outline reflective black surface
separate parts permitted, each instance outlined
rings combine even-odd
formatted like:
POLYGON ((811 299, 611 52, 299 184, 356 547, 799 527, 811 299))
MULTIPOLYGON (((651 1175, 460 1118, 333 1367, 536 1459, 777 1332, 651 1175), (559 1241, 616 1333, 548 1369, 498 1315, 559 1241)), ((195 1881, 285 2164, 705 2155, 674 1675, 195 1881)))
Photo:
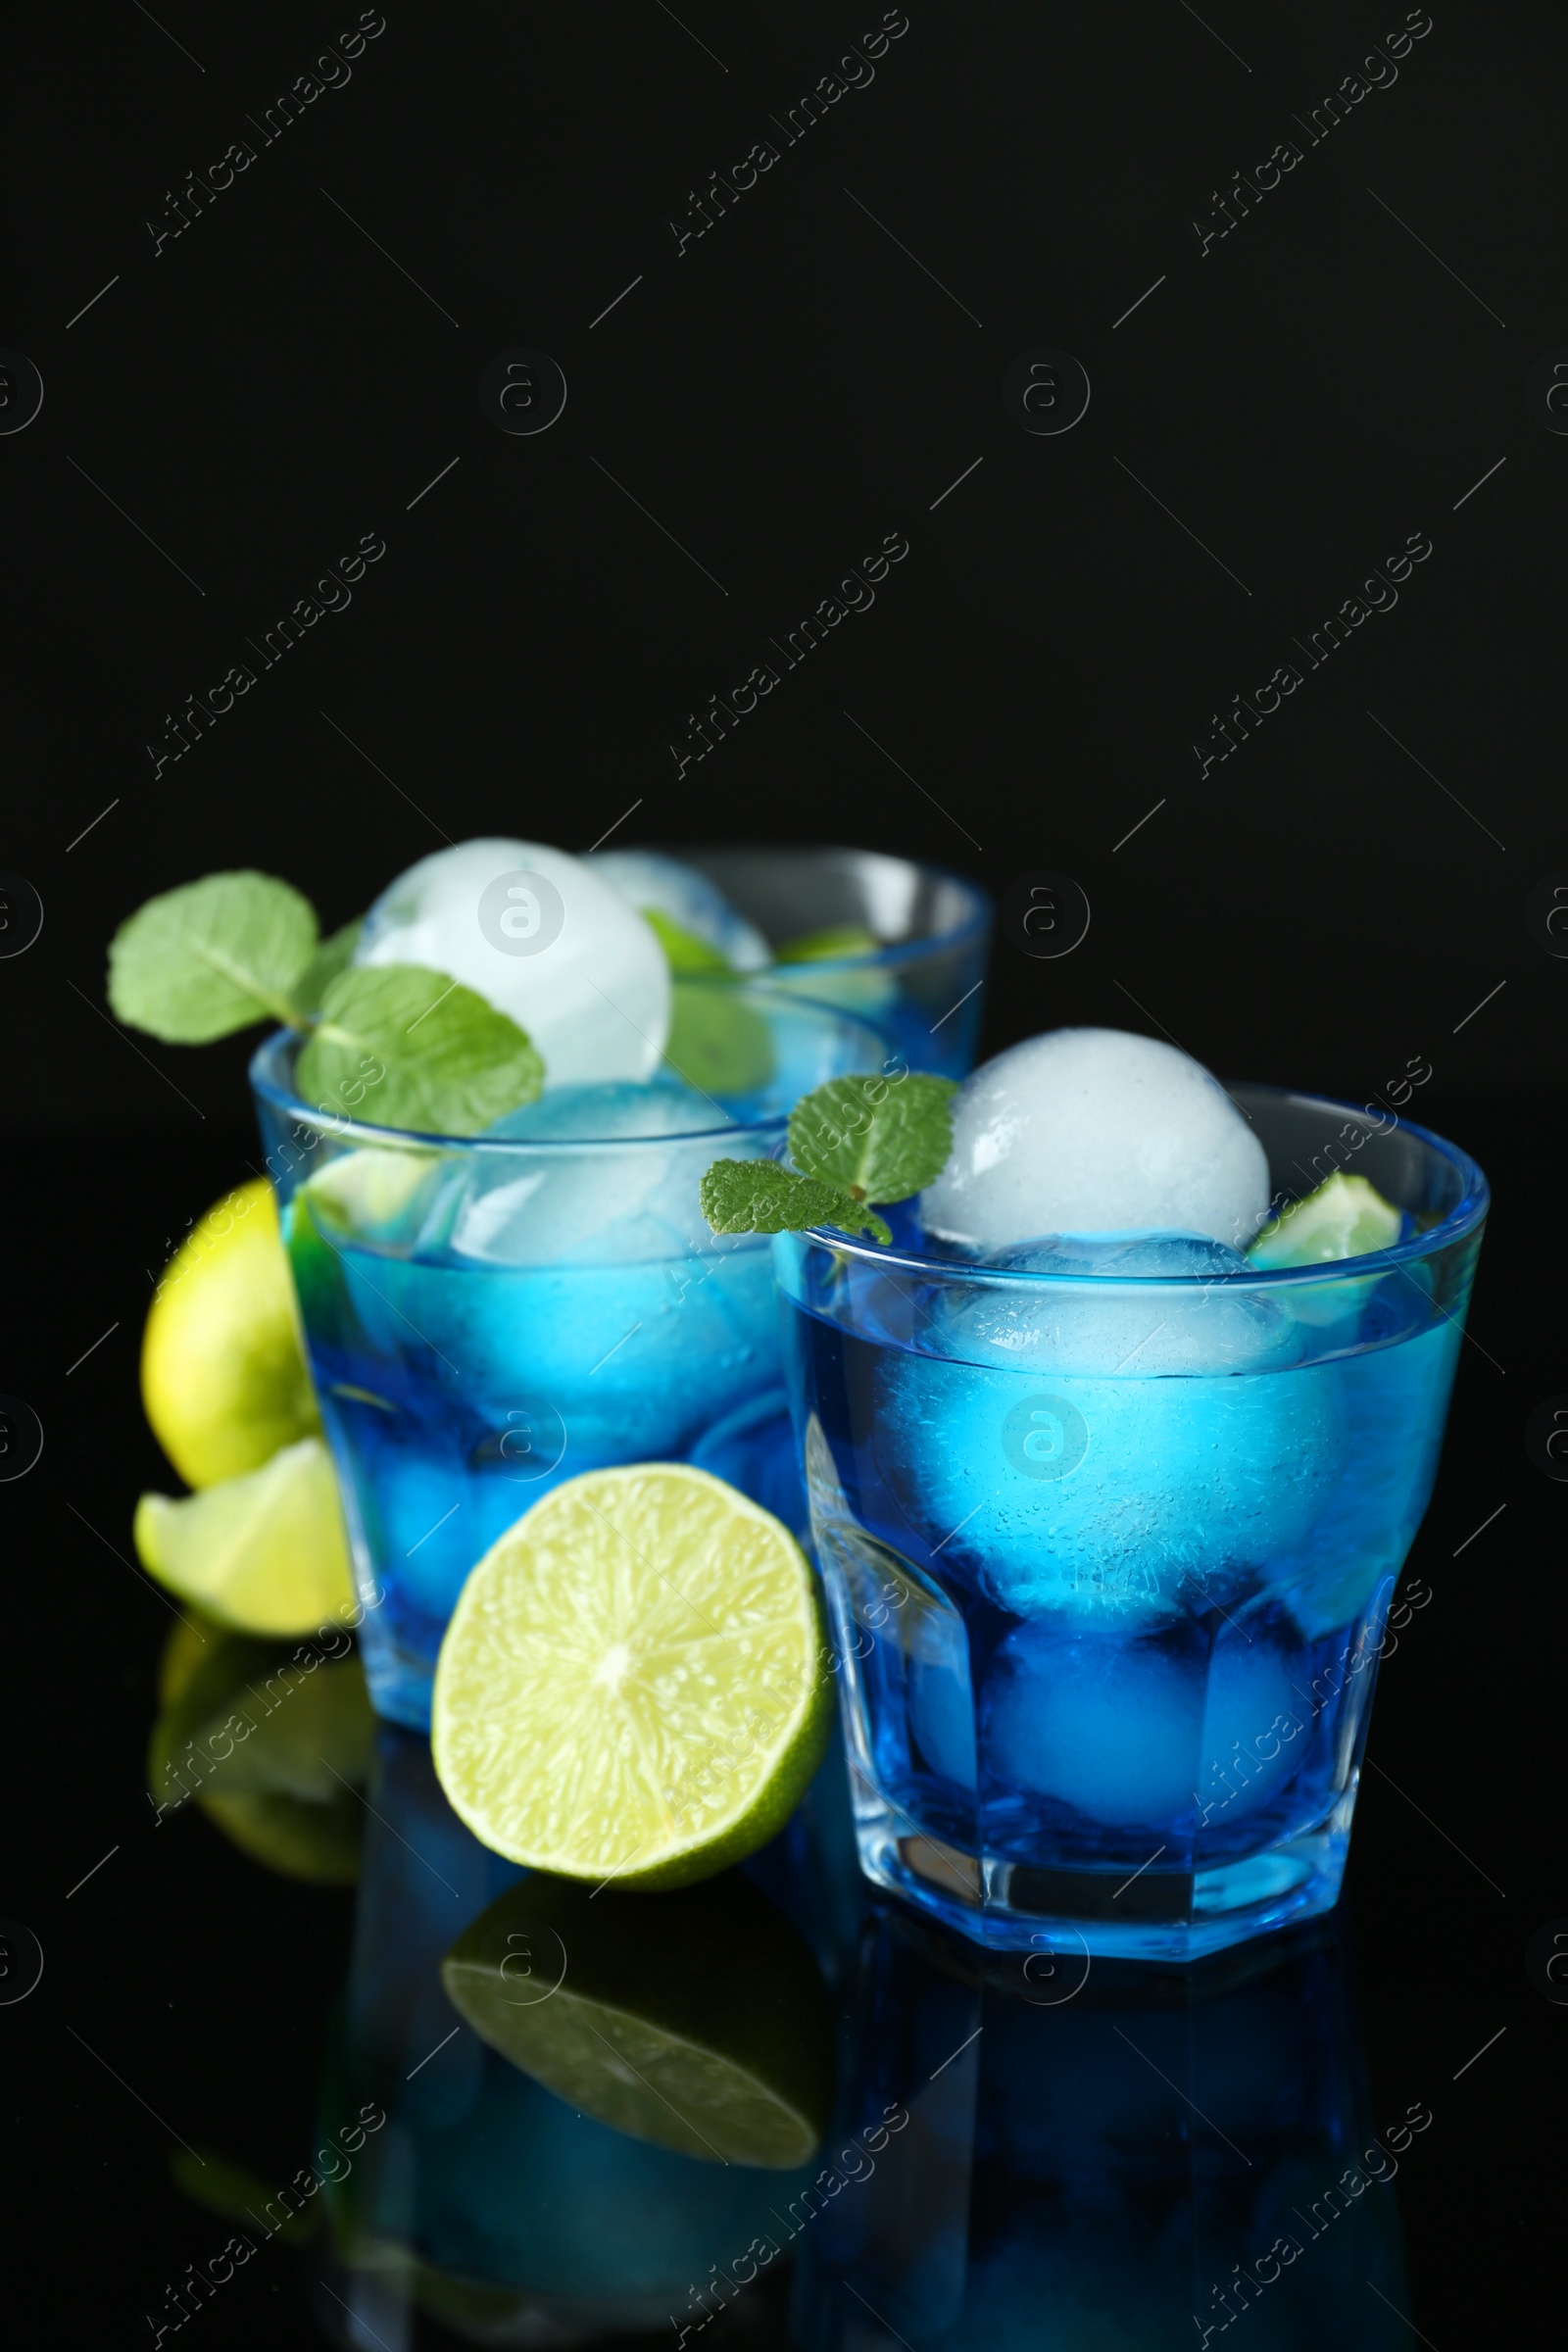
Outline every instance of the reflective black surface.
MULTIPOLYGON (((148 1748, 269 1662, 225 1649, 186 1677, 163 1654, 175 1618, 132 1563, 127 1522, 136 1490, 168 1480, 134 1396, 139 1318, 167 1238, 246 1165, 245 1142, 215 1140, 182 1160, 29 1151, 12 1166, 13 1231, 53 1237, 16 1260, 16 1330, 33 1335, 3 1368, 44 1425, 42 1459, 5 1488, 7 1859, 0 1910, 42 1947, 42 1979, 0 2008, 18 2340, 201 2341, 376 2345, 733 2342, 860 2352, 882 2345, 1126 2347, 1241 2339, 1255 2346, 1505 2340, 1549 2278, 1562 2188, 1563 2009, 1532 1940, 1568 1909, 1559 1853, 1562 1491, 1526 1452, 1529 1412, 1562 1384, 1555 1339, 1534 1297, 1562 1137, 1538 1110, 1447 1102, 1441 1123, 1487 1161, 1497 1200, 1437 1495, 1402 1584, 1412 1610, 1382 1672, 1345 1905, 1326 1934, 1261 1944, 1191 1973, 980 1955, 870 1903, 855 1872, 836 1760, 783 1839, 688 1901, 538 1887, 476 1845, 445 1807, 418 1739, 367 1725, 345 1678, 315 1719, 334 1781, 220 1788, 159 1816, 145 1793, 148 1748), (121 1326, 70 1378, 83 1344, 121 1326)), ((29 1952, 16 1938, 1 1986, 23 1983, 29 1952)))

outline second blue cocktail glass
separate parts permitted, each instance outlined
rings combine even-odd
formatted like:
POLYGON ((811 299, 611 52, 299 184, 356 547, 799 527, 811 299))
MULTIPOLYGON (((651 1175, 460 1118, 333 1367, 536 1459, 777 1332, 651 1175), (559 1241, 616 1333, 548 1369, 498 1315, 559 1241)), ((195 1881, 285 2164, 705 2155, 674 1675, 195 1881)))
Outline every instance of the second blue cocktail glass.
POLYGON ((253 1080, 270 1170, 277 1187, 312 1372, 339 1478, 363 1603, 366 1669, 377 1712, 427 1729, 431 1679, 442 1635, 469 1567, 550 1487, 583 1470, 636 1460, 691 1461, 730 1480, 799 1530, 805 1518, 786 1405, 769 1253, 760 1236, 714 1239, 698 1212, 698 1179, 716 1153, 766 1158, 781 1148, 789 1111, 801 1094, 832 1077, 884 1066, 887 1039, 848 1014, 759 986, 727 992, 766 1073, 740 1093, 699 1093, 679 1082, 622 1089, 613 1119, 586 1132, 572 1120, 573 1089, 547 1094, 516 1117, 517 1133, 442 1138, 378 1128, 315 1110, 293 1092, 294 1040, 277 1035, 255 1056, 253 1080))

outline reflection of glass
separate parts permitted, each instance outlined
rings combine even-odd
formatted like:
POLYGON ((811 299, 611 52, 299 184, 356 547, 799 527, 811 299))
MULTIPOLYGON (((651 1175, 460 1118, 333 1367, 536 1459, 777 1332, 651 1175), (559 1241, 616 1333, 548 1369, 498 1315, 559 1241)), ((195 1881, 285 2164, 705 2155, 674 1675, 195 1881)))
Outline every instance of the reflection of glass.
POLYGON ((365 1662, 376 1710, 418 1727, 428 1724, 430 1681, 442 1634, 467 1570, 549 1486, 588 1468, 640 1459, 690 1460, 726 1477, 798 1527, 804 1514, 787 1421, 767 1243, 757 1235, 714 1240, 698 1209, 698 1181, 715 1156, 766 1156, 782 1145, 788 1112, 802 1093, 832 1076, 877 1068, 888 1052, 881 1035, 846 1014, 760 986, 698 996, 698 1014, 677 1021, 681 1065, 703 1094, 693 1120, 684 1095, 640 1089, 627 1119, 662 1098, 676 1131, 599 1140, 437 1139, 357 1124, 312 1110, 292 1093, 293 1041, 279 1035, 261 1048, 251 1069, 270 1170, 277 1186, 314 1377, 341 1483, 363 1599, 365 1662))
POLYGON ((865 2177, 834 2197, 804 2239, 792 2340, 806 2352, 878 2352, 897 2343, 965 2352, 1205 2345, 1247 2316, 1243 2341, 1256 2352, 1306 2352, 1328 2343, 1378 2352, 1409 2342, 1401 2227, 1393 2180, 1432 2117, 1424 2105, 1372 2115, 1350 2021, 1343 1947, 1331 1930, 1301 1930, 1283 1943, 1179 1972, 1100 1962, 1068 2002, 1030 1979, 1021 1954, 988 1960, 910 1920, 878 1912, 862 1952, 854 2087, 840 2134, 874 2137, 885 2117, 898 2126, 865 2177))
POLYGON ((318 2138, 363 2113, 369 2134, 321 2194, 331 2231, 318 2240, 318 2313, 334 2339, 407 2350, 424 2312, 470 2343, 562 2346, 650 2338, 805 2352, 882 2352, 900 2342, 951 2352, 1102 2351, 1217 2341, 1244 2315, 1256 2352, 1393 2352, 1406 2342, 1409 2302, 1395 2177, 1419 2154, 1432 2111, 1408 2096, 1369 2109, 1341 1928, 1322 1922, 1179 1971, 1038 1951, 991 1954, 876 1899, 856 1869, 836 1758, 784 1835, 745 1868, 679 1896, 615 1896, 519 1872, 476 1844, 445 1805, 422 1741, 380 1730, 351 1973, 321 2088, 318 2138))
POLYGON ((875 1023, 911 1069, 963 1078, 973 1065, 984 998, 983 986, 993 921, 992 902, 977 886, 943 869, 870 852, 832 848, 681 849, 679 858, 708 875, 777 952, 809 943, 808 960, 779 962, 768 970, 768 984, 842 1006, 875 1023), (834 932, 861 935, 870 942, 852 953, 828 953, 834 932))
POLYGON ((791 1315, 790 1375, 806 1457, 813 1531, 839 1636, 861 1854, 867 1874, 984 1942, 1186 1959, 1333 1905, 1343 1877, 1362 1743, 1395 1584, 1430 1495, 1488 1197, 1482 1173, 1463 1153, 1415 1128, 1348 1123, 1343 1107, 1266 1089, 1236 1089, 1284 1192, 1353 1135, 1354 1167, 1406 1211, 1406 1240, 1372 1257, 1278 1272, 1138 1277, 1079 1271, 1016 1273, 812 1236, 780 1235, 774 1261, 791 1315))
POLYGON ((619 1895, 522 1873, 477 1844, 444 1802, 423 1742, 386 1727, 379 1733, 349 1989, 321 2095, 320 2121, 381 2107, 389 2120, 327 2196, 335 2254, 326 2284, 357 2315, 363 2342, 407 2343, 411 2305, 436 2316, 467 2341, 556 2346, 691 2325, 744 2292, 777 2324, 764 2340, 780 2343, 790 2248, 787 2221, 822 2165, 836 2068, 830 1979, 852 1969, 858 1886, 835 1756, 786 1832, 748 1868, 668 1897, 619 1895))

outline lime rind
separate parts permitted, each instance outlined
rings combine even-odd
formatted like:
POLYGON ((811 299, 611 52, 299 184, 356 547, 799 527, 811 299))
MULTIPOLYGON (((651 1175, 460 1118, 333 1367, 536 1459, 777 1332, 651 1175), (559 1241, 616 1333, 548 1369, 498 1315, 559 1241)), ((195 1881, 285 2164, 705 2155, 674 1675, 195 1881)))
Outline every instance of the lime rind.
POLYGON ((712 1475, 684 1465, 647 1464, 586 1473, 552 1491, 495 1544, 468 1576, 441 1648, 434 1685, 431 1753, 453 1809, 484 1843, 511 1859, 566 1877, 643 1889, 677 1886, 710 1876, 762 1844, 783 1826, 821 1758, 833 1713, 824 1625, 815 1580, 792 1535, 769 1514, 712 1475))
POLYGON ((194 1489, 212 1486, 259 1467, 279 1447, 319 1430, 319 1418, 301 1346, 298 1316, 281 1241, 275 1198, 265 1177, 238 1187, 208 1210, 162 1276, 144 1329, 141 1358, 142 1402, 154 1434, 178 1474, 194 1489))

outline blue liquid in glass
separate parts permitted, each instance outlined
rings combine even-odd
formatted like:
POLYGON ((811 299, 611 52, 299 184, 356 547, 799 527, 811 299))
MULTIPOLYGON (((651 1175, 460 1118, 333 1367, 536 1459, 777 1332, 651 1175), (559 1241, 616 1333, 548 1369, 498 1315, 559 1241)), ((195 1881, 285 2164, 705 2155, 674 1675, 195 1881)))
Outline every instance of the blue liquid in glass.
MULTIPOLYGON (((1007 1364, 1024 1348, 1012 1312, 1056 1314, 1057 1362, 1083 1360, 1073 1304, 952 1310, 952 1290, 787 1241, 778 1248, 790 1317, 791 1382, 803 1438, 815 1542, 835 1611, 864 1861, 871 1874, 978 1936, 1022 1946, 1054 1921, 1072 1922, 1098 1951, 1184 1958, 1335 1899, 1343 1870, 1354 1782, 1393 1590, 1430 1493, 1460 1331, 1420 1283, 1402 1275, 1345 1286, 1338 1324, 1298 1324, 1272 1301, 1243 1333, 1233 1372, 1157 1377, 1007 1364)), ((1081 1309, 1121 1353, 1102 1297, 1081 1309)), ((1175 1303, 1164 1345, 1179 1365, 1186 1340, 1175 1303)), ((1210 1355, 1235 1336, 1224 1322, 1200 1327, 1210 1355)), ((1137 1301, 1128 1333, 1154 1325, 1162 1309, 1137 1301)))

